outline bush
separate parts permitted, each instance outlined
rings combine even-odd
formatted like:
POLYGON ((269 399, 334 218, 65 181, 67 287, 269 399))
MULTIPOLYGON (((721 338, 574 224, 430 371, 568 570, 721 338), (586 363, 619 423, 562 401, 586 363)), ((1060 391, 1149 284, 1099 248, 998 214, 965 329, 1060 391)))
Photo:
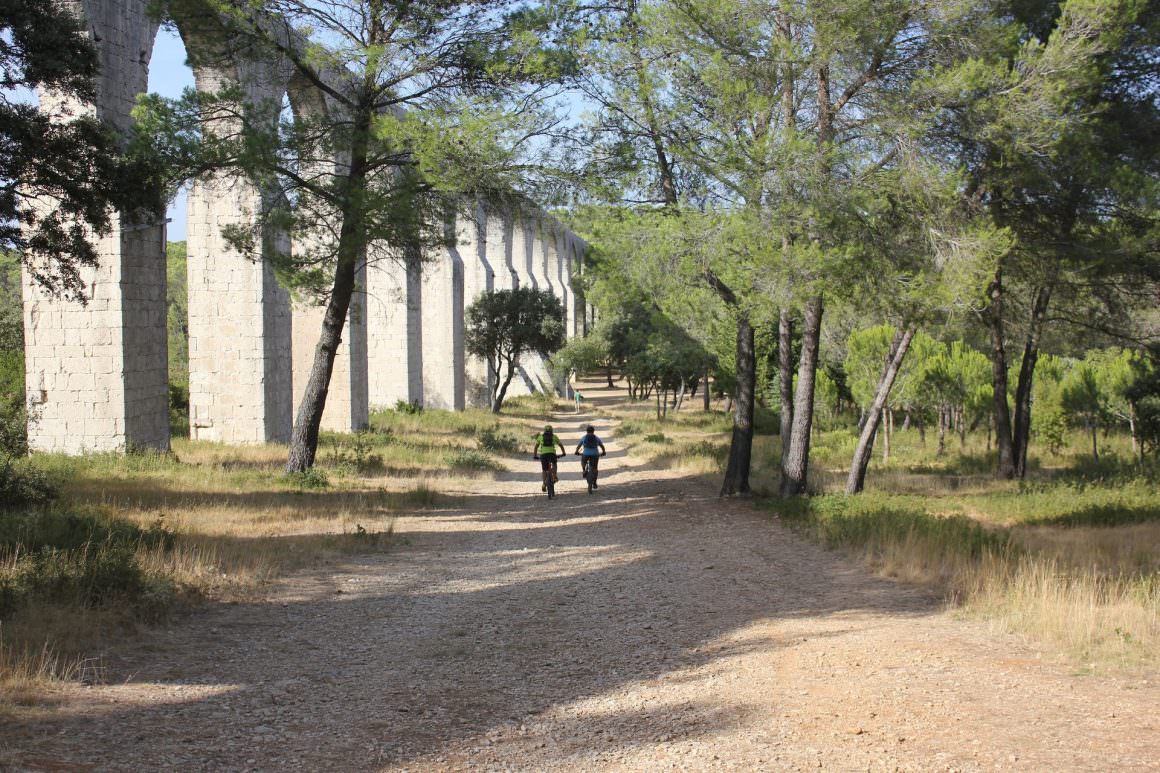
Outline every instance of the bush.
POLYGON ((654 433, 647 435, 643 438, 645 442, 660 444, 666 444, 672 442, 662 433, 654 433))
POLYGON ((349 468, 361 473, 384 470, 384 461, 382 455, 373 453, 375 442, 380 439, 389 443, 393 438, 393 431, 388 427, 385 431, 377 433, 368 429, 350 434, 336 435, 332 437, 332 450, 330 462, 333 466, 340 468, 349 468))
POLYGON ((393 409, 395 413, 407 415, 419 415, 423 413, 423 408, 418 400, 410 401, 402 399, 398 399, 393 409))
POLYGON ((16 393, 0 393, 0 458, 6 457, 19 457, 28 454, 27 435, 27 417, 22 396, 16 393))
POLYGON ((308 490, 317 490, 329 487, 329 480, 325 473, 316 467, 312 467, 304 471, 287 473, 285 477, 291 485, 301 491, 308 490))
POLYGON ((468 450, 464 449, 449 453, 445 458, 447 466, 453 470, 466 471, 494 471, 502 468, 490 457, 477 450, 468 450))
POLYGON ((58 494, 56 483, 44 472, 31 464, 29 460, 17 460, 0 456, 0 509, 46 504, 54 500, 58 494))
POLYGON ((163 605, 161 596, 168 596, 174 588, 168 581, 150 580, 137 559, 137 550, 143 546, 171 550, 175 536, 159 522, 146 530, 128 522, 94 515, 52 511, 20 513, 10 511, 0 515, 0 555, 12 556, 0 570, 0 615, 5 615, 35 603, 74 604, 89 607, 102 605, 115 600, 128 600, 138 613, 156 614, 163 605))
POLYGON ((171 435, 185 437, 189 435, 190 424, 189 417, 189 391, 187 385, 170 382, 169 387, 169 419, 171 435))
POLYGON ((497 426, 482 429, 478 435, 478 442, 482 450, 494 453, 513 453, 519 451, 522 441, 512 433, 503 431, 497 426))

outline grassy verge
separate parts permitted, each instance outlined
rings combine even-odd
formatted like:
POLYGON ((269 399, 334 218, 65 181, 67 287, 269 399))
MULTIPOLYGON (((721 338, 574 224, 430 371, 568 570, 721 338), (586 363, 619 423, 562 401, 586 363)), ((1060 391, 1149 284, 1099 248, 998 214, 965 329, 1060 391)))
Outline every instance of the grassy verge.
POLYGON ((232 447, 177 439, 170 454, 91 455, 84 457, 41 455, 20 464, 20 475, 4 484, 27 494, 20 506, 0 507, 0 694, 0 709, 39 698, 47 681, 95 676, 91 665, 111 642, 193 605, 261 597, 263 587, 278 575, 338 559, 347 554, 380 551, 390 546, 395 518, 408 512, 457 506, 462 502, 439 491, 444 478, 488 476, 504 468, 505 455, 525 452, 533 426, 527 420, 479 411, 379 412, 370 431, 353 435, 324 435, 316 467, 306 475, 284 476, 285 446, 232 447))
POLYGON ((1088 670, 1156 668, 1160 663, 1160 499, 1152 483, 1077 485, 1065 480, 1041 480, 1025 487, 996 482, 961 493, 922 494, 878 490, 853 497, 830 493, 791 501, 766 499, 762 505, 825 544, 858 557, 881 574, 941 590, 954 606, 1068 657, 1088 670))
MULTIPOLYGON (((1023 483, 994 480, 994 460, 983 436, 947 437, 943 454, 937 454, 937 437, 929 432, 925 444, 916 430, 897 432, 887 461, 878 448, 863 495, 848 498, 841 493, 856 439, 850 430, 815 433, 811 458, 811 497, 788 501, 773 498, 779 477, 780 438, 759 432, 754 441, 751 483, 761 505, 820 542, 862 560, 878 573, 941 591, 952 606, 1070 659, 1084 670, 1153 669, 1160 666, 1160 492, 1156 470, 1133 462, 1126 437, 1104 437, 1099 462, 1087 455, 1083 437, 1057 454, 1032 459, 1030 477, 1023 483)), ((723 414, 680 413, 662 422, 635 410, 622 423, 621 434, 636 456, 717 482, 727 456, 730 422, 723 414)))

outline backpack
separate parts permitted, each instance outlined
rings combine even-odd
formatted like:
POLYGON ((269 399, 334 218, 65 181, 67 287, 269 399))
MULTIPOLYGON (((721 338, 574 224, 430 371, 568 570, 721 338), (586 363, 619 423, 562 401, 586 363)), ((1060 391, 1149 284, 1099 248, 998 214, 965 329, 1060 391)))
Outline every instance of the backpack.
POLYGON ((582 441, 585 448, 594 449, 598 447, 600 441, 596 435, 590 435, 586 434, 583 438, 582 441))
POLYGON ((541 434, 541 445, 544 447, 555 447, 555 441, 553 436, 553 432, 548 431, 541 434))

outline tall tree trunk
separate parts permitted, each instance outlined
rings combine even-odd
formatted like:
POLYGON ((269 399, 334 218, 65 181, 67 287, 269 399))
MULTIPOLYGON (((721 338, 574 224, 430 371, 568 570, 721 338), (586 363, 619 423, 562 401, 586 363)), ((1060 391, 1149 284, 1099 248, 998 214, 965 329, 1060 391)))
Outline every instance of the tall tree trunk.
POLYGON ((365 242, 365 217, 362 209, 366 184, 366 168, 370 126, 369 116, 359 116, 352 128, 351 154, 342 209, 335 273, 330 296, 323 318, 322 329, 290 439, 286 469, 287 473, 303 472, 314 466, 320 427, 335 359, 354 290, 357 264, 362 259, 365 242))
POLYGON ((780 406, 780 431, 782 459, 787 455, 790 443, 793 414, 793 359, 792 355, 793 323, 788 310, 782 307, 779 314, 778 362, 780 406))
POLYGON ((956 410, 957 418, 957 423, 960 440, 960 448, 965 450, 966 424, 963 406, 958 406, 956 410))
POLYGON ((1023 478, 1026 474, 1026 460, 1029 444, 1031 421, 1031 402, 1034 371, 1037 361, 1044 320, 1050 298, 1050 288, 1045 286, 1038 289, 1033 303, 1031 320, 1020 368, 1016 391, 1013 440, 1016 464, 1016 477, 1023 478))
POLYGON ((781 497, 795 496, 806 492, 809 454, 813 413, 813 406, 823 304, 821 296, 813 296, 805 304, 802 337, 802 347, 793 406, 794 414, 789 448, 782 460, 781 497))
POLYGON ((613 368, 611 364, 606 365, 606 371, 607 385, 608 389, 614 388, 613 373, 613 368))
POLYGON ((710 374, 708 366, 706 366, 703 375, 703 410, 708 413, 711 409, 710 379, 710 374))
POLYGON ((925 424, 924 418, 920 415, 916 417, 916 425, 919 433, 920 445, 925 448, 926 441, 925 424))
POLYGON ((1089 422, 1093 455, 1093 460, 1097 462, 1099 461, 1099 456, 1097 440, 1097 432, 1098 428, 1096 422, 1093 420, 1089 422))
POLYGON ((944 406, 938 407, 938 446, 936 456, 940 458, 945 455, 945 436, 947 425, 947 414, 944 406))
POLYGON ((1016 477, 1016 460, 1013 442, 1011 415, 1007 397, 1008 385, 1007 360, 1005 349, 1002 312, 1003 290, 1001 269, 998 269, 989 288, 990 303, 984 317, 990 332, 991 344, 990 355, 992 370, 993 403, 995 442, 998 451, 997 478, 1012 479, 1016 477))
POLYGON ((893 385, 915 332, 915 327, 911 326, 897 331, 892 342, 890 355, 869 410, 869 415, 860 435, 853 457, 846 485, 846 494, 855 494, 863 491, 866 474, 872 453, 874 436, 893 385))
POLYGON ((1128 419, 1130 431, 1131 443, 1131 447, 1133 455, 1138 461, 1142 459, 1141 445, 1138 436, 1138 432, 1136 418, 1136 409, 1134 403, 1129 403, 1128 419))
POLYGON ((739 314, 737 322, 736 355, 737 385, 732 438, 727 466, 720 496, 746 495, 750 490, 749 483, 753 435, 753 421, 756 379, 756 358, 754 340, 754 330, 745 314, 739 314))

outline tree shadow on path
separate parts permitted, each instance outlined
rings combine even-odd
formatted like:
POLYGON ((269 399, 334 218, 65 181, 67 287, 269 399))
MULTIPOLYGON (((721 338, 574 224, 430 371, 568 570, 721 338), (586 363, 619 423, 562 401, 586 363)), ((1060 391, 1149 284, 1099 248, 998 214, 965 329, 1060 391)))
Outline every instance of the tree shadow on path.
MULTIPOLYGON (((863 613, 923 616, 939 608, 930 596, 883 581, 794 536, 743 505, 720 502, 706 488, 670 480, 636 482, 604 498, 573 495, 552 500, 534 494, 471 497, 461 509, 413 517, 387 554, 359 556, 331 571, 291 577, 282 595, 268 603, 237 604, 194 615, 148 637, 121 657, 107 657, 108 683, 70 695, 70 709, 51 717, 15 722, 0 732, 0 761, 35 769, 262 769, 368 769, 436 758, 440 750, 640 682, 662 683, 757 650, 778 651, 793 640, 745 633, 756 622, 805 618, 828 620, 816 635, 837 635, 863 613)), ((619 748, 652 743, 659 720, 644 707, 629 717, 614 715, 584 719, 587 734, 614 733, 619 748)), ((740 708, 709 704, 689 707, 680 724, 686 734, 706 734, 741 721, 740 708)))

